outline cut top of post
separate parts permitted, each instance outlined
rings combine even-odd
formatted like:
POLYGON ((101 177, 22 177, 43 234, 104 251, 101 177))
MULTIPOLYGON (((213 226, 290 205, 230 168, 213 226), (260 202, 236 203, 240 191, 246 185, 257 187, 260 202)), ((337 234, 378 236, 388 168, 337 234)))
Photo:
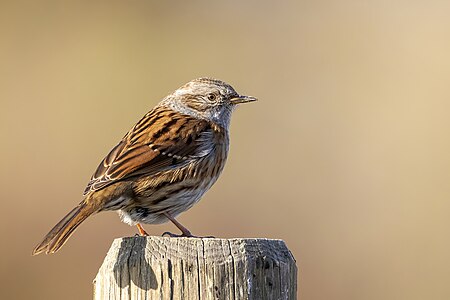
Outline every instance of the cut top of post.
POLYGON ((115 239, 94 281, 94 299, 101 299, 286 299, 296 299, 297 269, 294 258, 282 240, 260 239, 226 239, 204 238, 175 238, 151 236, 147 237, 134 237, 115 239))

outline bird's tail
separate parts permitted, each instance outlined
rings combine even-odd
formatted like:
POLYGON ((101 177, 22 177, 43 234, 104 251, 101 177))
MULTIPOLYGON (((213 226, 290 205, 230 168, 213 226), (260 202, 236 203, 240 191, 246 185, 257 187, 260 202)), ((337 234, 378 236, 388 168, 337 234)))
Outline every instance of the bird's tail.
POLYGON ((87 203, 85 199, 76 207, 67 214, 61 221, 57 223, 37 246, 33 249, 32 255, 36 255, 45 252, 46 254, 53 253, 57 252, 65 243, 73 233, 78 226, 88 217, 94 213, 98 211, 97 207, 91 203, 87 203))

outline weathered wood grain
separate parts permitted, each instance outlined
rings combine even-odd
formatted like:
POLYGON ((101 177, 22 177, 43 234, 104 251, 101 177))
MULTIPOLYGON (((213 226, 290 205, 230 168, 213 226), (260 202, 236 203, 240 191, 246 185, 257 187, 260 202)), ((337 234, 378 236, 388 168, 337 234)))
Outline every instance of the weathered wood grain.
POLYGON ((94 299, 201 299, 296 299, 297 279, 297 269, 294 258, 283 241, 266 239, 240 239, 180 238, 158 237, 134 237, 115 239, 94 281, 94 299))

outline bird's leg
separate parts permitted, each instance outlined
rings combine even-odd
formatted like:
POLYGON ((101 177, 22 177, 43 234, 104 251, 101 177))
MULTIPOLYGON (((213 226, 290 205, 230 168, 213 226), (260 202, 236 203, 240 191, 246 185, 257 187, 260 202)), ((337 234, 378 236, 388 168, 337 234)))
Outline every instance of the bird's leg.
POLYGON ((166 212, 162 213, 179 229, 181 230, 182 234, 180 235, 173 234, 169 232, 166 232, 162 235, 168 235, 172 237, 194 237, 189 230, 180 223, 168 213, 166 212))
POLYGON ((139 224, 139 223, 135 225, 137 226, 140 236, 149 236, 149 235, 144 229, 141 224, 139 224))

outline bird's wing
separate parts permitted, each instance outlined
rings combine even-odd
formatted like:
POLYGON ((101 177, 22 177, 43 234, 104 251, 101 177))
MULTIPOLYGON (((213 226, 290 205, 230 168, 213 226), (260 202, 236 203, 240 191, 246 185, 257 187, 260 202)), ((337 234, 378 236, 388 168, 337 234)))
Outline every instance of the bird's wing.
POLYGON ((84 191, 84 195, 101 189, 115 182, 143 174, 149 175, 185 165, 196 158, 208 155, 214 148, 214 136, 215 126, 210 122, 181 114, 163 107, 158 107, 147 114, 135 125, 101 162, 84 191))

